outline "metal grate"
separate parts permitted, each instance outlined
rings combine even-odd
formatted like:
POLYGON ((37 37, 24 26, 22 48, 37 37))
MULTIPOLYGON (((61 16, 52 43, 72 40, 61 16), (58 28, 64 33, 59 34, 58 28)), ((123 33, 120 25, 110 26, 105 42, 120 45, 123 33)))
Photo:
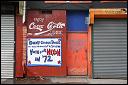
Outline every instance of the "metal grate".
POLYGON ((12 15, 1 15, 1 78, 13 78, 14 76, 14 16, 12 15))
POLYGON ((94 78, 117 78, 122 79, 127 78, 127 20, 125 19, 96 19, 93 28, 93 68, 94 78))

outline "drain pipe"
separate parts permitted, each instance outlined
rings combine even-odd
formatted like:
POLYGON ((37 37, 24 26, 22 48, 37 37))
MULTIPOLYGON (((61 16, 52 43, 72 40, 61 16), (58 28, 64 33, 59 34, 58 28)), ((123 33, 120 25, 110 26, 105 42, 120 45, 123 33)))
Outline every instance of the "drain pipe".
POLYGON ((22 17, 23 24, 25 22, 26 14, 26 1, 23 1, 23 7, 24 5, 23 10, 23 19, 22 17))

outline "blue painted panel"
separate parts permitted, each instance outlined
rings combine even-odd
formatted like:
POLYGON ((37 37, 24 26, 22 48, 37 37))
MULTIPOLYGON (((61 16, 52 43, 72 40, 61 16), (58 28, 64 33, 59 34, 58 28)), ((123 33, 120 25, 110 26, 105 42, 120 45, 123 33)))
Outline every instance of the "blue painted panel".
POLYGON ((89 10, 85 10, 87 11, 67 11, 67 30, 70 31, 87 31, 88 25, 88 23, 87 19, 89 16, 89 10))

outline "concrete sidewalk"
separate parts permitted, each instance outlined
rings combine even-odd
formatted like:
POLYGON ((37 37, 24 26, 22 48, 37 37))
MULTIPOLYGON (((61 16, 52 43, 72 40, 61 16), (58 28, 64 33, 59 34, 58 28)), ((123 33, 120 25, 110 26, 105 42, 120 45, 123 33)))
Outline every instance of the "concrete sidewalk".
POLYGON ((50 78, 53 83, 59 83, 64 84, 62 83, 73 84, 127 84, 127 80, 117 79, 89 79, 86 77, 75 77, 77 76, 72 77, 68 76, 70 77, 52 77, 50 78))
POLYGON ((1 79, 1 84, 127 84, 127 80, 115 79, 89 79, 86 77, 50 77, 44 78, 46 77, 42 78, 32 78, 34 79, 30 78, 26 78, 14 79, 1 79))

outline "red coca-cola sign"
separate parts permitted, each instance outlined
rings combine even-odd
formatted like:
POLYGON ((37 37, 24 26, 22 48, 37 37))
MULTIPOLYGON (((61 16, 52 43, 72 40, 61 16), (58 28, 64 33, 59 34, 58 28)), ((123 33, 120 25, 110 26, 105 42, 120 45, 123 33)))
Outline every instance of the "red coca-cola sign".
POLYGON ((61 17, 58 16, 54 17, 54 15, 47 17, 41 13, 41 14, 37 12, 39 11, 33 11, 36 13, 32 13, 31 11, 29 12, 28 13, 28 19, 27 17, 28 24, 27 22, 28 28, 28 35, 37 36, 50 36, 59 35, 63 35, 61 34, 65 31, 62 30, 65 30, 66 26, 66 24, 64 20, 62 19, 58 19, 61 17))

